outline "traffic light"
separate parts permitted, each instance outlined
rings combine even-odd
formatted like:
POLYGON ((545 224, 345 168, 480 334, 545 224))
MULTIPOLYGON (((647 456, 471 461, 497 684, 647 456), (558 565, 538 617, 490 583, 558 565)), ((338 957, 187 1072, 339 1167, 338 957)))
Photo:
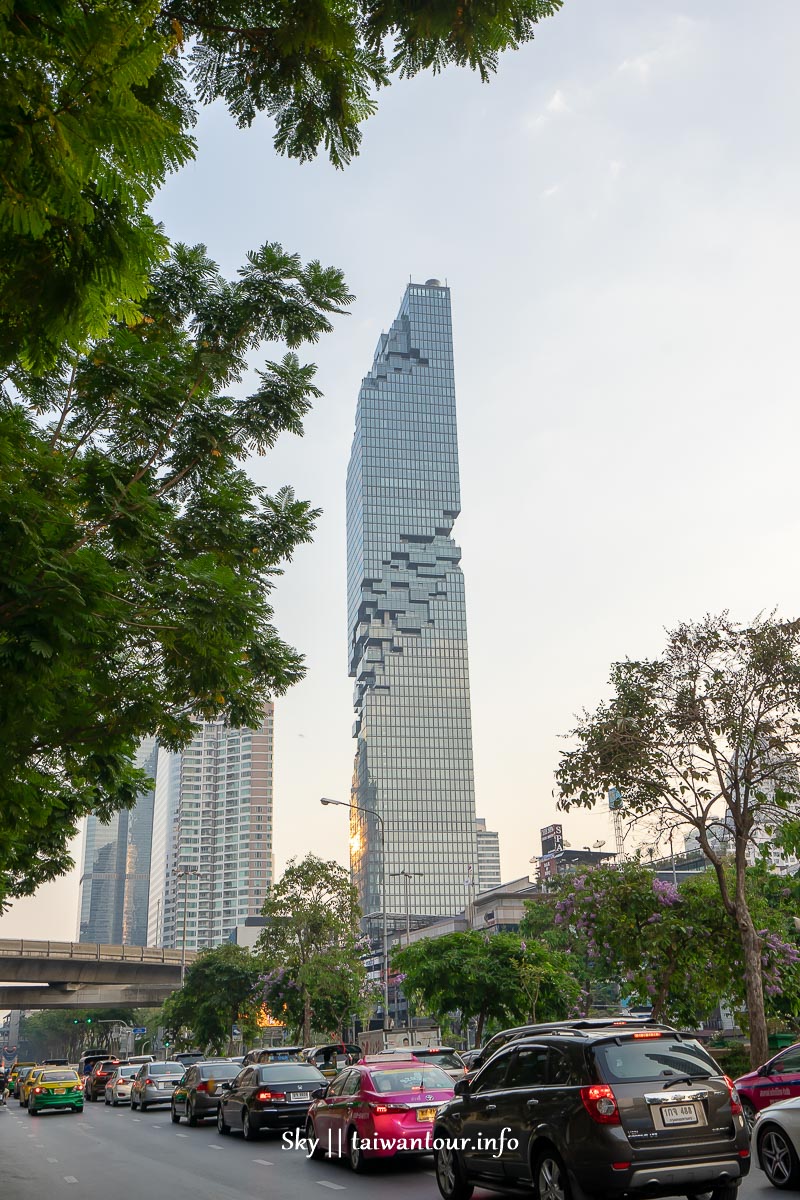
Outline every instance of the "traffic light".
POLYGON ((73 1020, 73 1024, 76 1025, 80 1024, 81 1023, 80 1019, 76 1018, 74 1019, 73 1020))
POLYGON ((86 1019, 86 1023, 87 1025, 91 1025, 93 1020, 91 1017, 87 1017, 86 1019))

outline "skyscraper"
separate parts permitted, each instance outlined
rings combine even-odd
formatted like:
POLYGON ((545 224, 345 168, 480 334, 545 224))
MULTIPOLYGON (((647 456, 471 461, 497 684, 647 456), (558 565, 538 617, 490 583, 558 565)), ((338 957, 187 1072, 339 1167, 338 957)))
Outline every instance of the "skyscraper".
POLYGON ((356 751, 351 802, 376 812, 384 824, 387 861, 382 862, 380 825, 371 814, 351 810, 351 866, 362 909, 373 929, 381 909, 382 873, 385 869, 390 925, 405 919, 404 878, 390 878, 393 872, 416 872, 409 890, 411 912, 416 918, 448 915, 464 909, 469 879, 477 867, 474 785, 464 584, 458 547, 450 536, 460 505, 453 355, 449 289, 434 279, 422 285, 409 283, 392 329, 379 339, 373 364, 360 389, 347 483, 348 608, 349 673, 355 679, 356 751))
POLYGON ((500 886, 502 881, 499 842, 499 833, 486 829, 486 821, 482 818, 476 818, 477 852, 477 889, 478 893, 500 886))
MULTIPOLYGON (((141 794, 133 808, 117 812, 109 823, 103 824, 93 815, 88 816, 84 837, 83 858, 80 888, 78 941, 113 944, 147 945, 148 900, 154 793, 149 790, 141 794)), ((135 754, 135 763, 151 778, 155 778, 157 747, 155 738, 145 738, 135 754)))
POLYGON ((157 768, 148 928, 148 944, 181 948, 185 929, 187 950, 218 945, 247 917, 258 915, 275 874, 272 842, 274 709, 267 703, 261 728, 254 730, 227 727, 220 721, 201 722, 190 744, 179 754, 160 749, 157 768))

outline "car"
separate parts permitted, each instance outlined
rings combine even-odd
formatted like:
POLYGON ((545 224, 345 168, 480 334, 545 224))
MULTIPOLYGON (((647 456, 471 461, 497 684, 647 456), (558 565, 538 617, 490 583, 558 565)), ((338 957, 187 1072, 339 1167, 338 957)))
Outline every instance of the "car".
POLYGON ((141 1064, 131 1063, 120 1063, 105 1084, 104 1093, 104 1101, 106 1105, 116 1107, 123 1103, 129 1103, 133 1079, 139 1071, 141 1064))
POLYGON ((415 1059, 439 1066, 454 1080, 462 1079, 468 1071, 461 1057, 452 1047, 431 1046, 421 1047, 411 1046, 401 1050, 389 1049, 380 1052, 382 1056, 395 1058, 409 1055, 415 1059))
POLYGON ((441 1067, 420 1061, 407 1055, 405 1059, 381 1054, 364 1057, 359 1063, 344 1071, 314 1099, 306 1119, 305 1134, 309 1156, 320 1158, 326 1153, 333 1157, 347 1157, 353 1171, 361 1172, 370 1159, 392 1157, 398 1154, 430 1154, 435 1114, 439 1106, 453 1097, 453 1081, 441 1067))
POLYGON ((32 1069, 40 1064, 34 1062, 27 1061, 25 1062, 17 1062, 13 1065, 9 1074, 9 1081, 8 1085, 14 1097, 19 1099, 19 1078, 22 1071, 32 1069))
POLYGON ((82 1112, 84 1104, 83 1088, 81 1079, 76 1070, 69 1068, 45 1068, 38 1073, 28 1099, 28 1111, 31 1118, 48 1109, 66 1109, 73 1112, 82 1112))
POLYGON ((44 1068, 38 1066, 31 1068, 27 1068, 20 1074, 19 1081, 19 1106, 26 1107, 28 1103, 31 1088, 44 1068))
POLYGON ((306 1119, 313 1093, 328 1082, 321 1072, 311 1064, 302 1062, 278 1062, 265 1064, 251 1063, 242 1068, 227 1090, 222 1092, 217 1110, 217 1127, 220 1134, 226 1135, 233 1129, 241 1129, 245 1140, 255 1140, 263 1130, 277 1130, 302 1127, 306 1119))
POLYGON ((711 1200, 734 1200, 751 1163, 748 1130, 736 1088, 696 1039, 665 1027, 589 1026, 577 1022, 575 1028, 565 1025, 512 1041, 494 1055, 474 1077, 456 1082, 454 1098, 437 1111, 434 1132, 434 1167, 439 1190, 444 1200, 467 1200, 475 1187, 515 1193, 532 1188, 536 1196, 612 1200, 708 1194, 711 1200))
POLYGON ((41 1068, 37 1065, 25 1066, 21 1068, 17 1075, 12 1092, 18 1099, 20 1107, 24 1107, 27 1101, 27 1096, 24 1091, 25 1084, 28 1079, 41 1068))
POLYGON ((764 1172, 772 1185, 781 1190, 800 1188, 800 1096, 786 1100, 778 1101, 758 1111, 755 1116, 752 1131, 752 1142, 755 1148, 758 1164, 764 1172))
POLYGON ((653 1028, 657 1027, 645 1016, 630 1017, 618 1016, 611 1016, 600 1018, 576 1018, 566 1021, 532 1024, 515 1027, 498 1032, 481 1048, 477 1050, 469 1070, 475 1072, 488 1062, 491 1057, 510 1042, 528 1036, 554 1028, 599 1028, 612 1027, 617 1028, 631 1026, 638 1028, 653 1028))
POLYGON ((290 1062, 297 1063, 305 1061, 303 1048, 299 1046, 271 1046, 251 1050, 244 1056, 243 1065, 249 1065, 255 1063, 290 1062))
POLYGON ((351 1064, 361 1058, 363 1054, 361 1047, 354 1043, 344 1043, 340 1042, 310 1047, 303 1050, 303 1059, 313 1064, 328 1078, 334 1078, 343 1067, 351 1064))
POLYGON ((735 1083, 741 1097, 747 1120, 752 1128, 757 1113, 777 1102, 800 1096, 800 1044, 795 1044, 785 1049, 754 1070, 736 1078, 735 1083))
POLYGON ((141 1065, 132 1082, 130 1096, 130 1108, 132 1113, 140 1108, 143 1113, 150 1105, 171 1103, 173 1090, 183 1077, 184 1071, 179 1063, 172 1061, 156 1061, 141 1065))
POLYGON ((172 1055, 168 1061, 176 1062, 185 1067, 204 1059, 205 1055, 200 1050, 191 1050, 193 1051, 178 1052, 172 1055))
POLYGON ((481 1053, 480 1047, 465 1051, 460 1051, 459 1055, 465 1066, 468 1072, 478 1069, 475 1064, 476 1060, 481 1053))
POLYGON ((100 1050, 94 1049, 85 1051, 78 1063, 77 1070, 79 1075, 84 1082, 91 1072, 96 1062, 109 1059, 110 1056, 108 1050, 100 1050))
POLYGON ((190 1065, 173 1092, 171 1102, 171 1114, 172 1122, 178 1124, 184 1115, 189 1125, 193 1127, 200 1121, 216 1116, 220 1095, 238 1075, 241 1069, 239 1064, 226 1060, 208 1060, 190 1065))
POLYGON ((97 1101, 100 1096, 104 1095, 106 1085, 120 1064, 117 1058, 106 1058, 95 1063, 90 1074, 84 1079, 84 1094, 86 1099, 93 1102, 97 1101))

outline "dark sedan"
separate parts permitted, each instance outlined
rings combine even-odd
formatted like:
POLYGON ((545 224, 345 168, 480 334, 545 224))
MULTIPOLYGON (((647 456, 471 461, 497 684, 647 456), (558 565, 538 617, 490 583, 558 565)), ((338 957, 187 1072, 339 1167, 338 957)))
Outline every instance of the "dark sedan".
POLYGON ((255 1140, 263 1129, 276 1130, 304 1126, 314 1090, 325 1086, 327 1080, 315 1066, 303 1063, 278 1063, 271 1065, 249 1065, 242 1069, 227 1091, 222 1093, 217 1111, 217 1126, 220 1134, 227 1134, 233 1129, 241 1129, 246 1140, 255 1140))
POLYGON ((95 1063, 90 1074, 86 1078, 84 1084, 84 1094, 89 1101, 97 1101, 99 1097, 104 1096, 106 1086, 120 1064, 118 1058, 105 1059, 95 1063))
POLYGON ((204 1061, 194 1064, 187 1068, 182 1080, 176 1087, 172 1095, 171 1106, 172 1123, 180 1123, 181 1116, 185 1116, 189 1125, 193 1127, 203 1120, 216 1115, 221 1093, 226 1087, 240 1072, 240 1065, 234 1062, 218 1060, 220 1061, 204 1061))

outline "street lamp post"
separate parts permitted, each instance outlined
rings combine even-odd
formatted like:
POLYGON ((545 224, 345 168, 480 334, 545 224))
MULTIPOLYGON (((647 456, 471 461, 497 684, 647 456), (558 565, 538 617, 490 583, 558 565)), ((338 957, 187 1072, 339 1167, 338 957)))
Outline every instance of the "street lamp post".
POLYGON ((371 814, 375 817, 379 825, 381 846, 381 880, 382 902, 383 952, 383 1004, 384 1010, 383 1027, 385 1032, 389 1027, 389 973, 386 880, 387 876, 386 867, 386 857, 385 830, 383 818, 376 810, 348 802, 327 798, 320 798, 320 804, 325 805, 335 805, 371 814))
POLYGON ((181 987, 183 987, 185 975, 187 919, 188 895, 188 884, 190 876, 198 876, 200 871, 195 867, 183 865, 177 868, 175 873, 177 878, 183 878, 184 882, 183 911, 182 943, 181 966, 181 987))
POLYGON ((402 877, 404 880, 404 888, 406 923, 406 945, 410 945, 410 900, 409 893, 411 878, 422 876, 423 872, 413 872, 405 869, 397 872, 390 873, 390 878, 402 877))

